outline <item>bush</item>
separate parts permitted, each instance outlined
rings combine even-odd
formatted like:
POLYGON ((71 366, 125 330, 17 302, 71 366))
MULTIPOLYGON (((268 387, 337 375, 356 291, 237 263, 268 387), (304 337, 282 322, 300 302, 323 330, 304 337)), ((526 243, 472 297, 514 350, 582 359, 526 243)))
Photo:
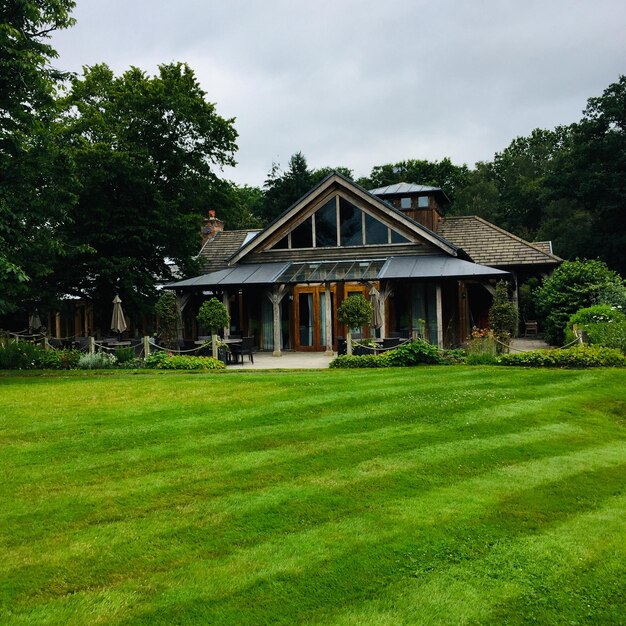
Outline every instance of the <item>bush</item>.
POLYGON ((385 355, 372 355, 344 355, 336 357, 330 364, 329 367, 335 369, 372 368, 378 368, 389 367, 389 362, 385 355))
POLYGON ((588 337, 590 342, 594 345, 610 348, 617 349, 626 355, 626 321, 618 321, 609 323, 600 323, 590 324, 587 328, 588 337))
POLYGON ((172 370, 212 370, 225 369, 225 365, 220 361, 211 357, 179 355, 163 352, 158 352, 145 358, 144 364, 146 368, 172 370))
POLYGON ((157 316, 158 326, 158 332, 165 346, 172 348, 176 346, 178 342, 178 330, 181 324, 180 312, 178 306, 175 294, 171 291, 165 290, 161 295, 155 306, 155 312, 157 316))
POLYGON ((96 352, 92 354, 82 354, 78 361, 78 367, 81 369, 106 369, 114 367, 116 365, 117 361, 116 357, 112 354, 101 352, 96 352))
POLYGON ((489 311, 489 324, 495 336, 499 341, 508 345, 510 338, 517 334, 518 320, 518 312, 513 302, 509 299, 508 286, 506 282, 502 280, 497 282, 493 303, 489 311))
POLYGON ((0 369, 14 370, 27 369, 76 369, 81 354, 78 350, 56 349, 45 349, 40 345, 22 341, 23 342, 11 342, 0 347, 0 369))
POLYGON ((626 316, 620 311, 615 309, 608 305, 595 305, 593 306, 581 309, 571 316, 568 322, 565 332, 565 342, 568 343, 575 339, 573 328, 575 324, 581 329, 587 331, 593 326, 599 326, 609 322, 622 322, 626 321, 626 316))
POLYGON ((114 354, 118 364, 123 364, 131 362, 135 359, 134 350, 132 347, 119 347, 115 350, 114 354))
POLYGON ((608 292, 623 289, 623 282, 619 275, 612 271, 602 261, 596 260, 583 261, 578 260, 562 263, 542 284, 535 292, 537 308, 544 317, 544 336, 549 343, 562 344, 564 340, 564 332, 570 316, 582 308, 592 306, 601 295, 608 292))
POLYGON ((619 367, 626 366, 626 358, 619 350, 595 346, 578 346, 573 348, 536 351, 501 355, 498 360, 501 365, 510 366, 543 367, 578 368, 597 367, 619 367))
POLYGON ((438 347, 423 340, 418 339, 404 344, 387 352, 386 356, 391 366, 411 366, 421 364, 438 364, 442 362, 442 356, 441 351, 438 347))
POLYGON ((330 364, 330 368, 363 368, 402 367, 423 364, 440 364, 450 362, 444 358, 443 352, 438 347, 421 340, 415 340, 383 353, 357 356, 345 355, 336 357, 330 364))

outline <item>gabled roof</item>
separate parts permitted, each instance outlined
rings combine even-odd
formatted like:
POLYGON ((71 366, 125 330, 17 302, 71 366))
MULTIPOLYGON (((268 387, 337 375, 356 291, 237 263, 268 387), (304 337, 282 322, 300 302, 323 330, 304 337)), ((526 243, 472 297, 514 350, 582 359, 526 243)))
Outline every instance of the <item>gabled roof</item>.
POLYGON ((258 228, 254 230, 249 229, 245 230, 220 231, 213 237, 207 240, 200 251, 198 258, 200 262, 201 270, 205 273, 212 272, 224 268, 228 266, 228 258, 234 254, 243 244, 246 240, 251 238, 250 233, 255 234, 259 232, 258 228))
POLYGON ((252 239, 246 243, 229 258, 230 263, 238 262, 248 254, 257 249, 279 231, 297 219, 299 214, 314 202, 316 198, 328 191, 334 185, 339 190, 346 190, 367 203, 375 210, 385 215, 390 221, 402 226, 406 230, 418 237, 427 241, 448 254, 454 256, 463 255, 463 251, 445 238, 413 220, 391 205, 337 172, 334 172, 325 178, 275 219, 252 239))
POLYGON ((541 247, 524 240, 477 216, 455 216, 443 218, 440 224, 440 231, 445 237, 464 249, 472 258, 475 262, 491 266, 536 265, 540 264, 553 265, 560 263, 562 259, 541 247))
POLYGON ((370 190, 370 193, 377 195, 394 195, 399 194, 422 193, 438 191, 442 191, 440 187, 436 187, 417 184, 401 182, 396 184, 385 186, 370 190))

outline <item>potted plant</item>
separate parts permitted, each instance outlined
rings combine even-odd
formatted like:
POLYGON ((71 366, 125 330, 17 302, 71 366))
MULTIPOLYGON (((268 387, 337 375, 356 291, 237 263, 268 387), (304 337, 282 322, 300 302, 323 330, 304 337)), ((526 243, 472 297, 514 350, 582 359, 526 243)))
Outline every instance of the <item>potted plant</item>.
POLYGON ((218 341, 217 337, 218 329, 230 325, 230 317, 226 308, 217 298, 213 297, 209 301, 205 301, 200 307, 197 318, 201 326, 210 329, 211 334, 212 352, 212 356, 217 359, 218 357, 218 341))
POLYGON ((346 346, 348 355, 352 355, 352 329, 360 327, 370 322, 372 314, 372 305, 360 294, 346 298, 339 307, 337 313, 340 323, 347 325, 346 346))

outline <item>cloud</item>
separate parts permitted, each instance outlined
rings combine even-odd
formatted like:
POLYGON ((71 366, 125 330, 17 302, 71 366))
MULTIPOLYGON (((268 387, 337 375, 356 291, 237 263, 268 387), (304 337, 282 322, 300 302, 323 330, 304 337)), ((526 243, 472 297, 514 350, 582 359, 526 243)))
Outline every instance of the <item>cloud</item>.
POLYGON ((55 36, 60 66, 77 72, 82 65, 105 61, 119 73, 132 64, 152 72, 161 61, 184 60, 192 65, 209 97, 225 117, 235 117, 239 138, 238 166, 226 175, 240 183, 261 185, 274 160, 285 165, 293 152, 302 150, 312 166, 345 165, 360 175, 368 174, 373 165, 409 158, 439 159, 448 156, 458 163, 489 159, 513 139, 538 127, 548 128, 579 119, 587 98, 599 94, 624 71, 626 6, 621 0, 526 2, 503 0, 418 2, 391 0, 380 4, 346 0, 310 2, 267 1, 263 3, 185 0, 176 3, 141 0, 109 0, 105 3, 79 0, 76 27, 55 36))

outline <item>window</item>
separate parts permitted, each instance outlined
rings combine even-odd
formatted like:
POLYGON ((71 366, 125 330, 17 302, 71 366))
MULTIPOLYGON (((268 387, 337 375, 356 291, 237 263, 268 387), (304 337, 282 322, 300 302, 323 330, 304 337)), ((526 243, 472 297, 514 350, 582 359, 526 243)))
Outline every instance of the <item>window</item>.
POLYGON ((337 228, 336 201, 334 197, 315 213, 316 247, 322 247, 337 246, 337 228))
POLYGON ((350 246, 363 245, 363 236, 362 217, 361 210, 356 207, 344 199, 340 197, 340 237, 342 246, 350 246))
POLYGON ((365 212, 364 216, 365 222, 365 231, 366 243, 367 245, 380 244, 384 244, 388 243, 388 228, 382 223, 365 212))
POLYGON ((409 240, 395 231, 391 229, 391 243, 409 243, 409 240))
POLYGON ((401 209, 410 209, 411 207, 411 198, 409 197, 402 197, 400 201, 400 205, 401 209))
POLYGON ((285 236, 282 238, 271 247, 274 249, 284 249, 288 248, 288 236, 285 236))
POLYGON ((418 199, 418 207, 421 208, 428 208, 429 204, 429 196, 420 196, 418 199))
POLYGON ((308 248, 313 247, 312 226, 312 217, 309 217, 291 232, 291 248, 308 248))

